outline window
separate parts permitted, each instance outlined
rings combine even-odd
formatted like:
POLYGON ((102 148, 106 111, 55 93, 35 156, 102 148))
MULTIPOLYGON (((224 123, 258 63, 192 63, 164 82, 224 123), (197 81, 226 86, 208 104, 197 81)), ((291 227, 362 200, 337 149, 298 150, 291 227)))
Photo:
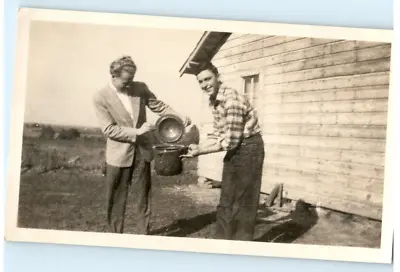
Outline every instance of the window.
POLYGON ((258 93, 259 83, 259 75, 257 74, 255 75, 247 76, 243 77, 243 93, 248 97, 249 101, 253 107, 255 106, 255 102, 256 94, 258 93))

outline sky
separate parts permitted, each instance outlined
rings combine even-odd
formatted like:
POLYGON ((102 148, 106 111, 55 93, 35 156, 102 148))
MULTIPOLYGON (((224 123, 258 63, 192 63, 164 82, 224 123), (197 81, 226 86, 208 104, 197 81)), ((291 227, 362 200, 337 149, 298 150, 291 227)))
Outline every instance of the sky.
MULTIPOLYGON (((110 81, 109 64, 115 59, 123 55, 130 55, 138 66, 138 70, 135 79, 146 83, 150 89, 157 97, 173 107, 177 111, 190 117, 195 124, 201 121, 201 108, 202 94, 195 77, 191 75, 179 76, 179 70, 199 40, 203 32, 161 29, 150 29, 129 27, 35 21, 32 24, 29 49, 27 89, 25 105, 25 122, 35 122, 62 125, 72 125, 94 127, 98 126, 92 103, 92 95, 110 81)), ((149 113, 148 117, 149 121, 154 123, 157 117, 154 113, 149 113)))

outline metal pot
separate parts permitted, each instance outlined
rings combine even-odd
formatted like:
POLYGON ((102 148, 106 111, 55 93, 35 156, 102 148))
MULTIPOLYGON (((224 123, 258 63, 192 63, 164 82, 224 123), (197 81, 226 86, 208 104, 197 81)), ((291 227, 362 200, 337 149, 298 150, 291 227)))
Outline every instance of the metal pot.
POLYGON ((177 142, 181 139, 185 132, 184 122, 177 116, 172 114, 168 114, 160 117, 157 121, 155 125, 155 135, 157 139, 161 144, 157 144, 153 146, 154 153, 155 155, 154 159, 155 163, 154 166, 155 170, 158 175, 166 176, 170 176, 177 175, 182 173, 182 159, 179 157, 183 154, 187 153, 188 149, 185 145, 177 144, 177 142))
POLYGON ((168 115, 161 116, 157 121, 155 125, 155 135, 160 142, 166 144, 176 143, 177 142, 181 139, 185 132, 185 128, 182 119, 175 115, 171 114, 166 114, 168 115))
POLYGON ((179 157, 183 154, 187 153, 188 149, 187 147, 183 145, 164 144, 160 144, 153 147, 155 155, 155 162, 154 167, 157 174, 164 176, 169 176, 178 175, 182 173, 182 159, 179 157))

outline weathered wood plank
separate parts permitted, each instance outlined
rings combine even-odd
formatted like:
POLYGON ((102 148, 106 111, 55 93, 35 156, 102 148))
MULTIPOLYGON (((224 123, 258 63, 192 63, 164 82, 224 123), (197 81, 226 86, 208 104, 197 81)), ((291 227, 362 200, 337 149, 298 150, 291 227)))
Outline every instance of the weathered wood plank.
POLYGON ((327 160, 336 162, 353 163, 374 166, 385 166, 385 153, 377 153, 366 151, 359 151, 336 149, 324 149, 305 147, 296 147, 288 145, 283 145, 269 144, 266 148, 267 154, 280 155, 288 157, 311 159, 316 159, 327 160))
POLYGON ((255 68, 261 69, 263 74, 270 77, 273 75, 318 68, 327 67, 352 63, 362 62, 387 58, 390 63, 391 49, 391 45, 383 45, 366 48, 342 52, 332 54, 328 54, 310 58, 287 62, 281 63, 274 65, 267 65, 260 63, 260 67, 257 67, 257 60, 252 61, 253 65, 249 66, 245 63, 239 63, 234 65, 222 67, 218 71, 226 78, 240 77, 245 72, 255 68))
POLYGON ((241 54, 247 53, 253 51, 258 50, 272 46, 278 45, 292 41, 299 40, 304 38, 295 37, 277 36, 265 36, 260 39, 257 39, 260 35, 252 36, 253 39, 254 37, 254 41, 247 43, 246 39, 242 39, 242 43, 234 47, 231 47, 227 49, 223 49, 219 51, 217 55, 214 57, 214 61, 217 61, 221 59, 230 57, 241 54))
POLYGON ((350 88, 335 89, 331 89, 314 91, 307 91, 294 93, 278 94, 266 94, 264 90, 258 94, 258 99, 270 104, 277 103, 305 103, 312 102, 335 101, 353 100, 364 99, 377 99, 388 98, 389 85, 377 85, 375 86, 366 86, 350 88))
POLYGON ((321 67, 285 73, 282 73, 271 75, 267 73, 264 74, 264 85, 272 85, 276 84, 294 82, 317 79, 327 78, 340 76, 357 75, 373 73, 390 71, 390 58, 384 58, 382 59, 378 59, 359 62, 348 63, 344 64, 325 67, 321 67))
POLYGON ((280 181, 280 183, 283 183, 283 187, 288 187, 291 189, 295 189, 312 193, 319 195, 345 200, 362 203, 368 205, 382 205, 383 194, 350 188, 344 188, 335 184, 323 184, 319 182, 314 182, 306 179, 295 177, 285 176, 287 177, 277 176, 269 174, 263 176, 264 180, 269 180, 280 181))
POLYGON ((310 124, 331 125, 339 124, 340 125, 386 125, 387 123, 387 112, 365 112, 361 113, 357 112, 358 113, 326 113, 304 114, 263 114, 264 125, 289 124, 301 124, 306 125, 310 124))
POLYGON ((379 73, 375 73, 356 75, 341 76, 311 80, 288 83, 279 84, 273 85, 268 85, 264 87, 263 92, 269 94, 285 93, 298 92, 311 91, 333 89, 360 87, 370 86, 377 85, 389 85, 389 72, 381 72, 379 73))
POLYGON ((285 177, 290 177, 305 180, 305 186, 307 181, 319 183, 323 186, 326 184, 335 184, 344 189, 349 188, 366 191, 367 192, 374 192, 378 194, 383 194, 383 189, 384 183, 383 179, 375 178, 355 177, 348 175, 338 175, 335 173, 327 173, 319 171, 312 170, 308 170, 296 168, 289 168, 284 166, 271 164, 264 164, 263 173, 267 175, 271 175, 278 176, 283 181, 285 177))
POLYGON ((222 46, 218 53, 214 56, 213 60, 216 60, 222 58, 219 56, 223 53, 220 52, 223 52, 232 48, 257 41, 271 36, 264 35, 250 34, 246 34, 244 35, 233 37, 231 36, 222 46))
POLYGON ((334 101, 313 102, 307 103, 284 103, 280 104, 276 103, 271 104, 269 101, 263 101, 266 102, 262 104, 262 112, 259 114, 266 114, 301 113, 336 113, 379 112, 386 112, 388 108, 388 99, 369 99, 367 100, 356 100, 334 101))
POLYGON ((384 140, 386 139, 386 126, 368 126, 366 127, 363 125, 348 126, 344 125, 321 125, 284 125, 266 126, 263 130, 263 134, 280 135, 286 135, 307 136, 330 137, 357 138, 379 139, 384 140))
MULTIPOLYGON (((374 42, 354 41, 337 41, 298 49, 287 52, 284 51, 279 54, 241 61, 234 63, 234 59, 229 62, 221 63, 216 60, 212 62, 218 67, 221 74, 227 74, 238 71, 247 71, 245 70, 284 64, 297 61, 304 62, 310 61, 310 66, 318 64, 318 58, 325 56, 329 58, 338 53, 345 52, 345 54, 358 55, 358 60, 367 60, 370 53, 376 54, 374 47, 379 46, 390 47, 391 44, 374 42), (371 51, 360 51, 364 48, 371 48, 371 51)), ((387 54, 387 48, 381 48, 385 52, 383 55, 387 54)))
POLYGON ((222 58, 218 60, 213 60, 214 65, 218 67, 235 64, 241 62, 247 61, 280 54, 287 52, 323 44, 331 43, 339 40, 325 39, 302 38, 279 44, 240 54, 231 56, 230 57, 222 58))
MULTIPOLYGON (((289 199, 298 200, 300 199, 308 203, 315 205, 319 204, 322 207, 358 215, 370 218, 377 220, 381 220, 382 216, 382 205, 375 205, 371 204, 369 205, 357 202, 324 196, 318 195, 317 194, 303 191, 297 188, 291 188, 288 186, 284 187, 284 197, 289 199)), ((277 181, 273 180, 274 181, 263 182, 261 190, 264 192, 270 192, 277 181)))
MULTIPOLYGON (((390 71, 382 71, 380 72, 359 74, 327 77, 290 82, 285 82, 274 84, 264 85, 259 93, 263 95, 292 93, 301 92, 311 92, 327 90, 340 91, 340 89, 361 88, 373 88, 373 86, 379 86, 379 88, 385 85, 389 85, 390 77, 390 71)), ((227 82, 232 85, 235 85, 231 87, 241 89, 241 76, 221 76, 222 81, 227 82)), ((388 64, 383 64, 384 66, 388 64)))
POLYGON ((324 55, 312 58, 275 65, 267 66, 263 72, 268 75, 286 73, 295 71, 312 69, 317 68, 339 65, 349 63, 362 62, 372 60, 387 58, 391 56, 391 45, 382 45, 373 47, 349 51, 342 52, 331 54, 324 55))
POLYGON ((308 147, 321 148, 333 148, 347 150, 353 150, 375 152, 385 152, 386 145, 386 141, 382 139, 370 139, 350 138, 328 137, 306 136, 308 137, 293 135, 274 135, 264 134, 263 137, 266 143, 266 145, 271 144, 287 145, 308 147))
POLYGON ((275 154, 267 153, 265 161, 266 164, 270 163, 272 164, 279 165, 290 168, 297 168, 307 170, 311 170, 324 172, 329 173, 335 173, 341 175, 348 175, 358 177, 356 176, 362 177, 383 179, 384 175, 384 166, 369 165, 365 165, 356 163, 349 163, 320 159, 303 158, 299 157, 293 157, 275 154))

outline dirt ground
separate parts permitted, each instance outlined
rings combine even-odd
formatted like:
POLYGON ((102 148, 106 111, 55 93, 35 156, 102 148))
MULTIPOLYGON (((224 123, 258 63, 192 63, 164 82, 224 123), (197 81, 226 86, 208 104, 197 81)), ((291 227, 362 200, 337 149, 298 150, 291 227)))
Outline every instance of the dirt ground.
MULTIPOLYGON (((36 141, 24 140, 23 168, 24 172, 21 177, 20 192, 19 227, 100 232, 106 232, 105 187, 105 178, 101 173, 103 142, 96 143, 85 141, 64 141, 56 140, 36 141)), ((380 247, 381 222, 374 221, 361 217, 325 210, 319 210, 299 201, 293 213, 277 212, 267 208, 260 208, 256 230, 255 241, 262 242, 292 243, 368 247, 380 247)), ((170 177, 157 176, 153 170, 151 234, 182 237, 212 238, 215 218, 215 211, 219 196, 219 189, 205 189, 197 186, 196 160, 185 160, 184 165, 184 173, 178 176, 170 177)), ((136 233, 135 216, 130 208, 131 198, 129 198, 125 225, 125 233, 136 233)))

